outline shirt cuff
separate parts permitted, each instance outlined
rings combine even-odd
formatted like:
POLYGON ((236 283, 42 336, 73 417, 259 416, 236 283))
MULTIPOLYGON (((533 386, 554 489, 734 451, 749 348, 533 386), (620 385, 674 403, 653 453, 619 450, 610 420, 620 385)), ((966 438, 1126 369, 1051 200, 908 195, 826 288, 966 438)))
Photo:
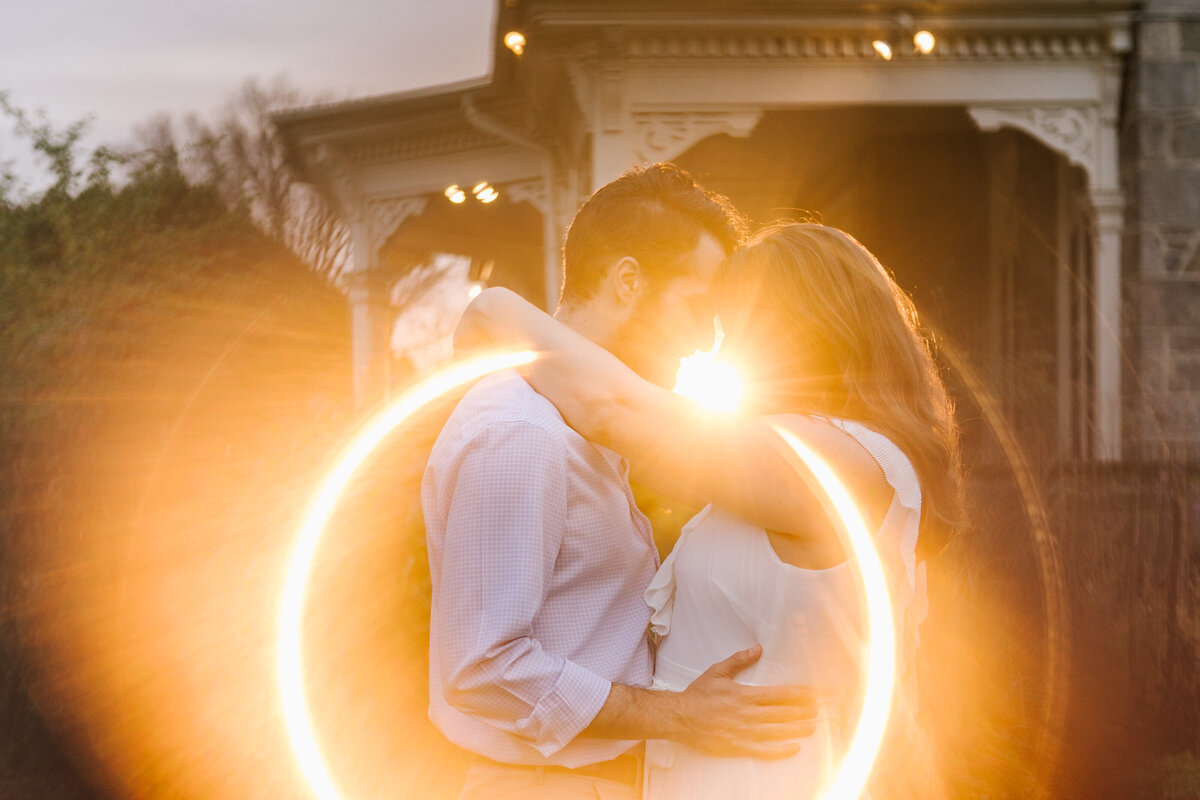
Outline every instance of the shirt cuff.
POLYGON ((575 739, 593 720, 606 702, 611 690, 611 682, 570 661, 565 661, 563 669, 553 688, 537 704, 528 718, 518 721, 515 732, 545 757, 551 756, 575 739))

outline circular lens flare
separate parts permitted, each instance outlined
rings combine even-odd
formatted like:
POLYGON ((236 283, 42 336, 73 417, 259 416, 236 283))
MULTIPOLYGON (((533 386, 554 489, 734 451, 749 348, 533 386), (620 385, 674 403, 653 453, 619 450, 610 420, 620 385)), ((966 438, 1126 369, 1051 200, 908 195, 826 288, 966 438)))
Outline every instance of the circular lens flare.
POLYGON ((340 800, 340 795, 319 750, 304 692, 302 662, 302 619, 305 592, 318 541, 340 495, 354 473, 372 451, 390 432, 425 405, 457 387, 492 372, 529 363, 536 357, 532 351, 521 351, 472 360, 433 375, 394 401, 372 420, 342 454, 326 478, 303 523, 288 567, 280 614, 280 637, 278 649, 278 667, 281 696, 288 734, 301 768, 317 796, 323 800, 340 800))
MULTIPOLYGON (((302 662, 302 625, 305 594, 319 539, 343 490, 363 462, 388 434, 427 404, 454 389, 490 373, 527 364, 537 357, 533 351, 522 351, 479 358, 453 366, 430 377, 385 407, 345 449, 323 482, 300 529, 287 570, 279 619, 278 675, 287 732, 299 764, 315 795, 322 800, 343 800, 320 752, 305 695, 302 662)), ((853 739, 834 778, 822 795, 822 800, 850 800, 861 795, 880 747, 890 710, 895 679, 895 633, 892 627, 890 602, 882 568, 870 534, 852 498, 831 468, 816 454, 791 433, 776 425, 775 430, 804 466, 810 470, 834 506, 842 522, 863 582, 868 622, 867 675, 863 706, 853 739)))
POLYGON ((896 639, 892 621, 892 609, 881 562, 868 529, 851 495, 828 464, 789 431, 775 423, 774 428, 788 447, 814 476, 834 506, 843 525, 853 558, 859 569, 865 596, 868 628, 867 641, 867 675, 862 707, 854 735, 833 780, 821 796, 822 800, 853 800, 862 794, 881 745, 891 709, 895 679, 896 639))

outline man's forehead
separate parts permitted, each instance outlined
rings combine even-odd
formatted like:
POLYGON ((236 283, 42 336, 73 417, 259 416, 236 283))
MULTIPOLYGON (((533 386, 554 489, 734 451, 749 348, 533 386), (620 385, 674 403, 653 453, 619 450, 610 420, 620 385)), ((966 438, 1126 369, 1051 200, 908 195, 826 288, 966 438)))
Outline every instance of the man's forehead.
MULTIPOLYGON (((691 250, 673 259, 673 268, 670 275, 661 282, 663 290, 673 293, 690 295, 708 291, 712 286, 727 255, 723 246, 712 234, 705 231, 700 235, 697 245, 691 250)), ((626 255, 615 258, 610 270, 615 268, 622 259, 634 257, 626 255)))
POLYGON ((697 245, 690 255, 689 275, 696 281, 706 287, 714 281, 726 257, 726 253, 722 244, 711 233, 703 232, 697 245))

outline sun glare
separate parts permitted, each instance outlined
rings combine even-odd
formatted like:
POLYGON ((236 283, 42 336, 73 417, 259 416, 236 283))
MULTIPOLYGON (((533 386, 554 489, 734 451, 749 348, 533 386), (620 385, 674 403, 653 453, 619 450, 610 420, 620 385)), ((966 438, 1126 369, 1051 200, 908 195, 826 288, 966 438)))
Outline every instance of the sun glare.
POLYGON ((737 412, 743 392, 742 381, 735 367, 730 363, 718 360, 723 334, 718 323, 716 340, 711 351, 700 351, 682 359, 673 391, 679 395, 693 400, 708 409, 720 411, 737 412))

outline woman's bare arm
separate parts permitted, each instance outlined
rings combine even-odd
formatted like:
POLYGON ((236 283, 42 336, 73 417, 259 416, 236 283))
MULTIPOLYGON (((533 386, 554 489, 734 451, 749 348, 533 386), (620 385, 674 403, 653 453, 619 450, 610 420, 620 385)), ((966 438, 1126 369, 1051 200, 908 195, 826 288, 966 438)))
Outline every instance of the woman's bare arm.
POLYGON ((857 497, 870 524, 880 522, 892 494, 877 464, 852 438, 826 421, 795 415, 777 418, 757 417, 711 411, 639 377, 617 357, 505 289, 488 289, 471 303, 456 333, 456 349, 508 344, 534 348, 543 355, 522 371, 532 386, 555 404, 567 422, 584 436, 624 455, 636 468, 640 480, 652 488, 697 506, 712 502, 770 530, 799 535, 828 528, 804 523, 825 510, 806 470, 797 469, 771 424, 778 420, 825 458, 857 497))

